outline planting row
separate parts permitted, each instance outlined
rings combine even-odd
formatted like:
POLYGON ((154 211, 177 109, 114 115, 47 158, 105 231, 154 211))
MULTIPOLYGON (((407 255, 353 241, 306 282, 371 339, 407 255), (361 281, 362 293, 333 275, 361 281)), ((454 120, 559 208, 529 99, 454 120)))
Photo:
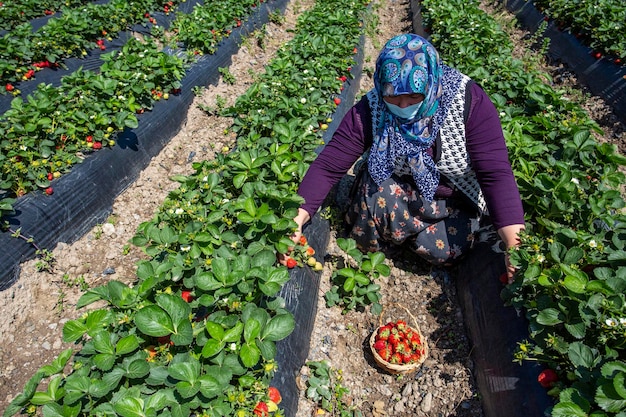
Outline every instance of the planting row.
MULTIPOLYGON (((98 72, 80 69, 61 78, 58 88, 48 84, 39 84, 37 89, 24 100, 15 97, 10 107, 0 118, 1 151, 0 156, 0 217, 12 211, 15 198, 39 188, 49 194, 54 192, 51 182, 71 169, 74 164, 81 162, 86 154, 104 147, 115 145, 115 135, 125 129, 137 127, 137 115, 151 109, 156 102, 180 91, 180 80, 189 64, 193 62, 194 51, 213 53, 219 41, 230 33, 230 29, 247 16, 259 2, 255 0, 247 2, 224 0, 194 7, 193 13, 178 16, 173 26, 178 27, 177 36, 169 37, 177 42, 184 42, 192 48, 190 55, 177 56, 162 50, 165 37, 147 38, 142 41, 132 38, 120 49, 101 55, 101 65, 98 72)), ((57 41, 61 34, 48 38, 57 41)))
MULTIPOLYGON (((86 292, 77 303, 81 308, 103 300, 108 306, 88 312, 63 326, 64 340, 78 342, 83 348, 72 357, 69 350, 37 373, 5 413, 7 417, 23 410, 35 413, 40 406, 44 415, 78 416, 100 414, 125 416, 262 415, 276 411, 276 394, 267 386, 279 365, 275 342, 291 334, 296 322, 277 293, 289 279, 288 268, 276 264, 276 256, 294 243, 287 237, 296 225, 292 220, 301 200, 294 191, 321 141, 322 125, 337 106, 333 98, 340 92, 361 35, 360 22, 366 9, 363 1, 319 0, 315 7, 299 16, 294 39, 283 47, 259 79, 228 113, 236 115, 238 135, 237 149, 214 160, 194 163, 195 174, 176 178, 181 186, 170 194, 152 221, 141 224, 132 242, 142 247, 151 258, 138 264, 137 281, 132 287, 116 281, 86 292), (72 359, 72 373, 63 374, 63 369, 72 359), (271 111, 275 118, 267 120, 262 111, 271 111), (49 382, 44 390, 36 391, 41 382, 49 382), (273 106, 268 109, 266 97, 273 97, 273 106), (294 88, 297 83, 307 84, 308 88, 294 88)), ((313 255, 305 239, 301 242, 303 257, 313 255)))
POLYGON ((626 392, 623 388, 626 366, 623 360, 625 339, 626 241, 625 202, 619 190, 625 179, 618 167, 626 164, 626 158, 618 154, 614 145, 597 142, 593 134, 601 130, 579 106, 544 82, 550 77, 537 68, 530 57, 526 62, 512 58, 513 45, 494 20, 484 15, 476 1, 426 0, 424 16, 433 41, 454 65, 473 77, 488 91, 499 109, 514 171, 524 203, 527 226, 520 249, 511 253, 512 261, 520 268, 515 282, 504 289, 503 296, 508 303, 524 310, 529 321, 530 340, 520 340, 514 360, 542 361, 555 377, 549 381, 541 380, 555 398, 552 416, 618 416, 626 412, 626 392))
POLYGON ((620 66, 626 59, 626 40, 623 35, 626 31, 626 5, 622 0, 584 1, 560 0, 533 0, 534 5, 549 18, 554 19, 560 30, 568 30, 584 43, 594 49, 596 58, 606 55, 620 66))
POLYGON ((39 69, 61 66, 66 58, 86 56, 93 48, 105 49, 105 41, 111 40, 124 30, 128 30, 131 26, 140 23, 146 24, 155 22, 149 13, 154 10, 169 10, 175 6, 174 2, 165 3, 158 1, 130 1, 113 0, 104 4, 89 4, 73 8, 64 8, 60 15, 51 18, 41 27, 35 31, 30 23, 24 23, 12 29, 0 39, 0 83, 5 86, 6 93, 17 94, 16 82, 31 80, 39 69))
POLYGON ((89 0, 17 0, 9 2, 0 2, 0 32, 9 30, 22 23, 27 22, 34 18, 51 15, 62 8, 67 7, 76 7, 88 3, 89 0))

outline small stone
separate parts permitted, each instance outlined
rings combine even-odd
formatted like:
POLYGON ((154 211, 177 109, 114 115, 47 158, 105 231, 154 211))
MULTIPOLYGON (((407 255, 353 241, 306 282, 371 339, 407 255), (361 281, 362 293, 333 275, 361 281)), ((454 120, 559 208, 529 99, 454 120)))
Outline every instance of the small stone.
POLYGON ((422 401, 421 406, 422 411, 424 412, 428 412, 431 410, 432 406, 432 401, 433 397, 432 393, 428 392, 422 401))
POLYGON ((406 398, 410 397, 412 394, 412 384, 406 384, 403 389, 402 392, 402 396, 406 398))
POLYGON ((394 408, 394 412, 397 414, 403 414, 406 410, 406 408, 403 402, 399 402, 395 404, 394 408))
POLYGON ((102 225, 102 233, 106 236, 112 236, 115 232, 115 227, 113 224, 109 223, 106 223, 102 225))
POLYGON ((46 341, 42 343, 41 347, 46 350, 50 350, 51 348, 51 344, 47 341, 46 341))
POLYGON ((105 275, 110 275, 115 274, 116 271, 115 268, 111 267, 107 267, 103 272, 102 274, 105 275))

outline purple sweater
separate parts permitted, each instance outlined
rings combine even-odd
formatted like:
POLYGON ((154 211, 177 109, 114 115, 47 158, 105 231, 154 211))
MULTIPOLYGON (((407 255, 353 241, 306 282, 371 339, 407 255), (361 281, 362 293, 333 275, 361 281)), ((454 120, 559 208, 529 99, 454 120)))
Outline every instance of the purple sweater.
MULTIPOLYGON (((485 198, 491 219, 496 229, 512 224, 524 224, 524 215, 519 192, 510 164, 498 112, 483 89, 473 82, 470 87, 471 103, 466 126, 466 144, 472 167, 475 172, 485 198)), ((348 171, 352 166, 370 147, 373 141, 372 117, 366 96, 350 109, 339 125, 332 138, 309 168, 298 190, 298 194, 304 198, 305 202, 301 207, 313 217, 331 189, 348 171)), ((440 186, 434 197, 445 197, 450 191, 440 186)))

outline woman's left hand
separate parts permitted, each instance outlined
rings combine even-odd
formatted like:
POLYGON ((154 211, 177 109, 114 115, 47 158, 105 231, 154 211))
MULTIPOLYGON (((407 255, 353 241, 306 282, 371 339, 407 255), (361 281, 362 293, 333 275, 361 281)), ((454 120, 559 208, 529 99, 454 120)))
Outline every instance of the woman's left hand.
POLYGON ((517 224, 513 225, 505 226, 497 230, 499 235, 505 245, 506 249, 505 254, 505 260, 506 272, 509 285, 514 281, 514 276, 516 272, 516 268, 511 264, 510 259, 510 255, 508 252, 508 250, 514 247, 518 247, 520 243, 519 234, 526 227, 522 224, 517 224))

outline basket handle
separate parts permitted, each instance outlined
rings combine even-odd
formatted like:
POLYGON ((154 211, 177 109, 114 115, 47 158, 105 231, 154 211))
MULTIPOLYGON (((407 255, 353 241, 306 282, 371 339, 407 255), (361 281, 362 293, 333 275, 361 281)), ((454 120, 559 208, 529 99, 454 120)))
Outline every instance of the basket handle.
MULTIPOLYGON (((412 320, 415 327, 419 328, 418 322, 409 309, 402 305, 398 303, 390 303, 389 306, 394 306, 402 308, 409 315, 412 320)), ((385 309, 385 307, 383 307, 379 316, 379 327, 383 325, 383 320, 385 309)))

